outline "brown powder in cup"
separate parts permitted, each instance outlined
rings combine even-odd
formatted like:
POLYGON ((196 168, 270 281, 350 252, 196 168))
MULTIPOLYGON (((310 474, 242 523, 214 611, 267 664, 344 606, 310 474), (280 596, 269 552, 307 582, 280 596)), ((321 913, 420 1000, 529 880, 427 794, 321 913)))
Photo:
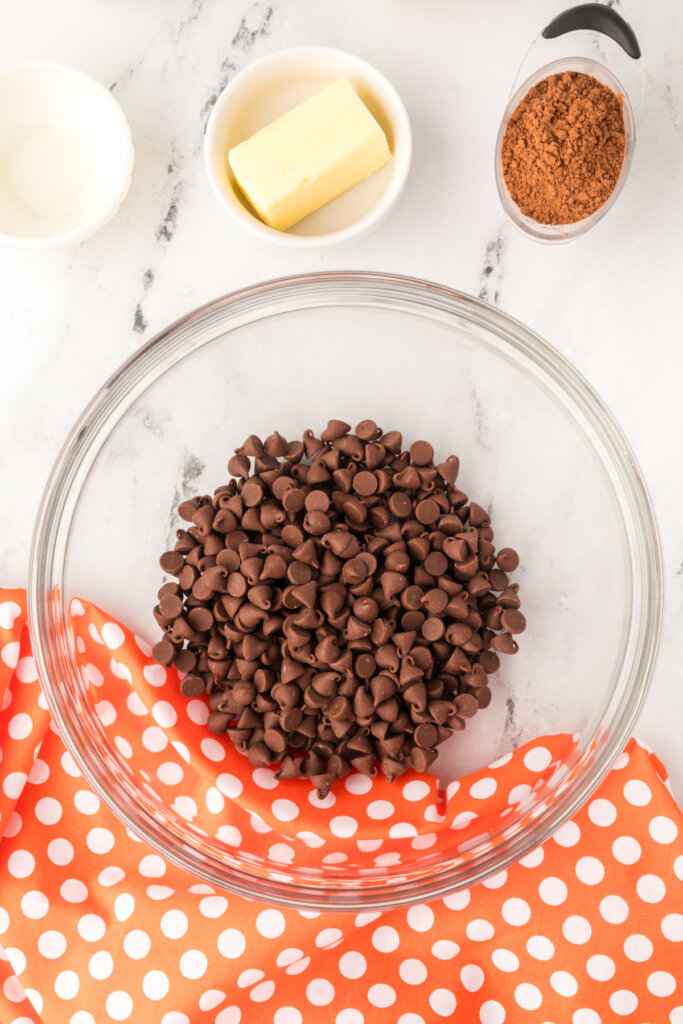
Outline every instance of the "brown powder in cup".
POLYGON ((622 98, 592 76, 582 73, 569 71, 547 77, 530 89, 517 106, 507 124, 501 149, 502 173, 511 197, 523 214, 542 224, 564 225, 574 223, 591 215, 607 201, 616 186, 624 160, 625 138, 622 98))

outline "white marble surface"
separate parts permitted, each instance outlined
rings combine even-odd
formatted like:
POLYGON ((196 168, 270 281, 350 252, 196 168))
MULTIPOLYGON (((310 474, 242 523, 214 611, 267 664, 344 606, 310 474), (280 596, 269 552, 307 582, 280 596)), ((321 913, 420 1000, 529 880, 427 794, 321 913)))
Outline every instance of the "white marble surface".
POLYGON ((60 0, 23 0, 6 13, 0 38, 0 65, 27 59, 54 59, 83 68, 111 88, 131 121, 137 160, 131 192, 115 221, 77 249, 45 253, 0 252, 2 372, 0 376, 0 537, 0 582, 16 586, 26 582, 31 525, 46 475, 73 420, 102 381, 147 338, 184 312, 231 289, 271 277, 315 269, 375 269, 431 278, 487 299, 531 325, 570 358, 597 388, 622 423, 640 461, 655 502, 663 538, 667 592, 664 638, 656 678, 637 732, 667 763, 678 796, 683 799, 683 682, 678 660, 683 649, 683 469, 679 450, 683 433, 680 233, 683 229, 683 64, 680 58, 683 10, 676 0, 661 0, 655 7, 638 0, 615 0, 640 37, 647 72, 642 124, 630 178, 614 211, 588 237, 553 250, 526 240, 506 223, 494 189, 492 151, 502 109, 526 46, 562 5, 554 0, 456 2, 452 0, 179 0, 60 0), (403 95, 414 127, 415 155, 407 190, 391 218, 373 235, 344 251, 301 253, 267 247, 243 233, 219 210, 204 173, 200 150, 206 116, 220 88, 252 59, 279 47, 318 42, 352 50, 381 67, 403 95))

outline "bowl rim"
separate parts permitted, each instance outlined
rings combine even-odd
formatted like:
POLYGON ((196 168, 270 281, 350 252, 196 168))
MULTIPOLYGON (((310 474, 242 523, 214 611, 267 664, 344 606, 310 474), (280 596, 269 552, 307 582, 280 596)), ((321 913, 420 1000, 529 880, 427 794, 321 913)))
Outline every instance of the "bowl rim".
POLYGON ((274 51, 248 64, 228 83, 219 95, 208 118, 204 141, 204 164, 211 187, 221 206, 230 214, 234 221, 262 240, 289 248, 306 249, 326 248, 347 244, 369 233, 387 217, 399 199, 408 176, 412 154, 412 134, 409 117, 404 103, 395 87, 378 68, 357 55, 338 48, 319 45, 304 45, 274 51), (226 190, 215 173, 213 163, 217 150, 217 137, 220 121, 238 89, 251 79, 258 79, 265 69, 288 61, 321 58, 343 62, 356 67, 371 83, 371 89, 378 99, 387 98, 394 109, 392 120, 395 138, 400 134, 401 140, 400 150, 396 145, 393 153, 394 171, 385 192, 370 210, 358 220, 339 230, 313 235, 298 235, 272 228, 253 214, 240 202, 234 187, 228 190, 239 201, 232 203, 227 199, 226 190))
POLYGON ((495 146, 495 180, 500 201, 505 213, 519 231, 525 236, 543 244, 552 245, 563 244, 579 238, 598 223, 611 209, 624 187, 632 162, 636 138, 636 121, 629 95, 614 72, 603 63, 592 58, 577 55, 557 59, 540 67, 526 78, 508 99, 498 131, 495 146), (560 225, 545 225, 522 213, 510 194, 501 168, 501 152, 504 136, 509 118, 529 90, 544 79, 552 75, 575 70, 590 73, 622 99, 625 134, 625 151, 621 169, 613 191, 604 203, 588 217, 570 224, 560 225))
POLYGON ((77 244, 87 239, 111 220, 126 197, 130 187, 134 163, 134 150, 130 126, 120 103, 100 81, 81 69, 60 62, 32 60, 10 64, 0 68, 0 79, 25 72, 42 71, 54 72, 74 79, 97 95, 104 105, 108 106, 121 127, 126 155, 125 165, 117 188, 113 190, 106 204, 102 204, 100 210, 69 230, 56 234, 27 237, 10 234, 0 231, 0 245, 23 250, 47 250, 77 244))
MULTIPOLYGON (((389 274, 348 271, 312 273, 276 279, 235 291, 184 316, 158 334, 118 369, 95 395, 71 431, 52 470, 41 501, 31 548, 28 601, 36 664, 49 707, 65 743, 90 785, 122 822, 168 860, 220 888, 279 905, 324 910, 382 909, 436 898, 479 881, 510 865, 544 842, 585 803, 609 771, 627 741, 647 694, 658 651, 663 607, 662 556, 657 525, 648 491, 628 441, 606 406, 581 374, 555 349, 513 318, 478 299, 432 282, 389 274), (318 307, 322 304, 379 305, 392 309, 411 307, 454 315, 484 327, 558 385, 584 429, 587 421, 612 462, 597 454, 625 495, 626 505, 619 500, 627 541, 632 575, 629 642, 605 712, 608 726, 600 725, 582 755, 564 780, 513 826, 498 845, 482 842, 476 860, 471 852, 452 859, 428 876, 403 869, 402 878, 349 888, 277 880, 210 858, 188 842, 180 846, 169 828, 141 815, 138 803, 124 790, 112 786, 112 774, 105 764, 89 760, 84 748, 88 730, 65 698, 67 667, 59 640, 64 628, 61 610, 61 572, 70 522, 64 516, 67 500, 79 491, 84 462, 105 424, 121 419, 121 401, 146 389, 160 371, 187 355, 188 333, 228 311, 237 327, 273 315, 268 302, 285 302, 287 311, 318 307)), ((211 341, 206 338, 189 351, 211 341)))

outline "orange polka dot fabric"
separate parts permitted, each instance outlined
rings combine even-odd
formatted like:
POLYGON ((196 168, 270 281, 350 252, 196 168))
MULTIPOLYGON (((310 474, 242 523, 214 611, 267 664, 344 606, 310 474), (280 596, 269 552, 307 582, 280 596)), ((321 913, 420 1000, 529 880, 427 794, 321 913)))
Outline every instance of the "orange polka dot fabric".
MULTIPOLYGON (((342 914, 278 909, 216 890, 165 861, 124 828, 87 785, 50 719, 32 658, 23 591, 0 591, 0 1021, 4 1024, 106 1024, 112 1021, 152 1024, 233 1024, 256 1021, 278 1024, 431 1024, 448 1019, 470 1024, 602 1024, 622 1020, 636 1024, 683 1024, 683 817, 667 787, 665 770, 656 757, 632 740, 595 796, 547 842, 513 867, 475 887, 434 902, 381 913, 342 914)), ((127 629, 83 603, 76 643, 103 705, 99 720, 115 730, 123 758, 145 757, 153 787, 163 799, 181 800, 179 812, 232 846, 266 841, 281 846, 287 864, 314 835, 339 857, 354 842, 358 857, 390 855, 368 847, 388 832, 387 821, 400 825, 391 841, 400 857, 419 857, 424 835, 439 837, 444 823, 465 829, 505 812, 512 799, 521 800, 549 764, 565 755, 571 737, 545 737, 439 795, 431 778, 409 775, 388 789, 347 781, 336 804, 316 807, 301 784, 258 785, 244 759, 224 763, 227 778, 213 796, 185 793, 182 783, 189 765, 182 750, 192 738, 177 706, 164 699, 165 676, 127 629), (151 751, 125 732, 126 713, 149 718, 151 751), (368 809, 391 792, 391 806, 373 817, 368 809), (229 799, 231 824, 219 825, 229 799), (246 810, 258 798, 258 821, 246 810), (233 823, 233 807, 245 816, 233 823)), ((200 743, 207 738, 201 722, 186 716, 200 743)), ((218 759, 218 747, 207 746, 204 757, 218 759)))

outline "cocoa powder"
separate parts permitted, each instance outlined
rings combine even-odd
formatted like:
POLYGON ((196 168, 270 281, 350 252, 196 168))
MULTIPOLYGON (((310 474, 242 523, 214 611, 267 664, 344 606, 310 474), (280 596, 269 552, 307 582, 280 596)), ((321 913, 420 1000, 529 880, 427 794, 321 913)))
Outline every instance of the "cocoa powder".
POLYGON ((616 186, 624 160, 625 138, 622 98, 592 76, 573 70, 546 77, 531 88, 516 107, 506 126, 501 149, 502 173, 511 197, 523 214, 542 224, 562 225, 574 223, 591 215, 607 201, 616 186))

